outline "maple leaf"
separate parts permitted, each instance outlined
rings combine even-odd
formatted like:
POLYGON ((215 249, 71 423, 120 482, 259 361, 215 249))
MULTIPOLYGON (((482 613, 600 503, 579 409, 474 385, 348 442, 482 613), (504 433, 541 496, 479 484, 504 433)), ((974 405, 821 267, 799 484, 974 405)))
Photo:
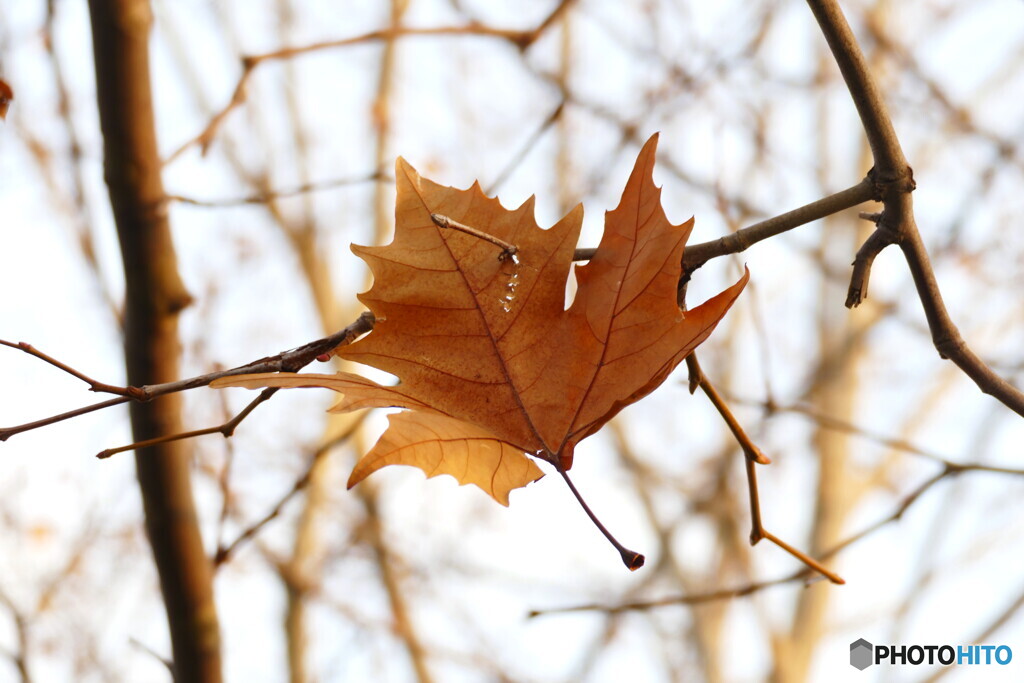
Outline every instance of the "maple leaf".
POLYGON ((370 266, 375 283, 359 297, 377 319, 372 333, 337 352, 341 358, 378 368, 400 378, 398 386, 385 386, 354 374, 258 374, 218 380, 214 386, 279 387, 327 387, 343 394, 331 411, 342 412, 371 407, 398 407, 410 410, 391 417, 388 431, 358 463, 348 482, 350 488, 379 468, 392 464, 416 465, 430 475, 451 474, 462 484, 473 483, 506 506, 509 492, 544 475, 526 453, 550 462, 563 472, 571 467, 574 447, 628 405, 651 393, 711 332, 747 283, 748 272, 734 285, 694 309, 682 311, 676 302, 682 255, 694 219, 676 227, 667 220, 652 176, 657 134, 643 146, 617 209, 606 213, 605 233, 590 263, 574 268, 578 286, 572 305, 565 310, 565 288, 582 222, 582 206, 578 206, 549 230, 539 229, 533 216, 533 197, 513 211, 484 194, 477 183, 465 191, 424 180, 403 158, 397 161, 396 231, 393 243, 382 247, 351 247, 370 266), (466 225, 514 248, 515 257, 489 241, 450 226, 466 225))

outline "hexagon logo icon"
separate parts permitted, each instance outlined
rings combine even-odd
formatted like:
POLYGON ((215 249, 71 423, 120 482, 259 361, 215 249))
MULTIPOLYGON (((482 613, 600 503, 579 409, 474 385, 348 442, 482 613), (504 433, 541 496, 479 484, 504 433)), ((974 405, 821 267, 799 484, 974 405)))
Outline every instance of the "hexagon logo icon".
POLYGON ((873 664, 873 645, 865 639, 861 638, 850 644, 850 665, 862 671, 873 664))

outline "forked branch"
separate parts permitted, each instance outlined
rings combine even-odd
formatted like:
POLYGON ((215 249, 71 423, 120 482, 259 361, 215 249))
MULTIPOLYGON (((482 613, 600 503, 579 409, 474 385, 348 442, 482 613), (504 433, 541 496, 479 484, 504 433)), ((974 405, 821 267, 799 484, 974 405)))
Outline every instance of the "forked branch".
POLYGON ((1024 417, 1024 393, 997 374, 968 347, 947 311, 914 215, 911 193, 915 187, 912 171, 905 157, 880 90, 868 67, 866 60, 837 0, 807 0, 831 50, 859 114, 874 159, 874 168, 870 175, 884 206, 876 221, 878 228, 857 253, 846 306, 857 306, 866 295, 871 265, 878 253, 891 243, 899 246, 907 262, 926 316, 933 343, 942 358, 951 360, 987 394, 991 395, 1018 414, 1024 417))
MULTIPOLYGON (((146 402, 158 397, 208 385, 217 379, 236 375, 265 372, 296 372, 318 358, 370 331, 375 323, 372 313, 364 312, 356 321, 336 333, 294 349, 263 358, 253 362, 227 370, 214 372, 187 379, 138 387, 119 387, 98 382, 71 367, 44 354, 28 344, 0 340, 0 344, 19 350, 41 359, 90 385, 90 390, 117 394, 119 397, 20 425, 0 429, 0 441, 4 441, 14 435, 102 409, 134 401, 146 402)), ((240 417, 221 426, 188 434, 178 438, 233 429, 254 407, 268 399, 261 396, 240 413, 240 417)), ((112 451, 117 452, 139 447, 139 443, 112 451)), ((106 457, 113 453, 105 451, 99 456, 106 457)))
POLYGON ((216 112, 201 132, 184 143, 168 156, 164 163, 171 163, 192 147, 198 145, 204 155, 231 112, 246 102, 248 95, 248 84, 256 69, 264 63, 295 58, 310 53, 359 45, 391 41, 399 38, 412 36, 457 37, 463 36, 492 38, 509 42, 524 51, 540 38, 562 15, 574 0, 562 0, 537 26, 530 30, 501 29, 476 23, 462 26, 424 27, 402 27, 381 29, 345 39, 327 41, 295 47, 288 47, 242 58, 242 71, 229 101, 220 111, 216 112))
POLYGON ((837 584, 845 584, 844 580, 835 573, 807 554, 779 538, 764 528, 759 503, 759 494, 756 477, 756 464, 767 464, 771 462, 753 442, 740 425, 724 400, 701 369, 694 352, 686 360, 690 377, 691 392, 697 385, 703 390, 725 421, 744 453, 752 522, 750 537, 750 545, 755 545, 762 540, 767 540, 785 551, 815 571, 837 584))

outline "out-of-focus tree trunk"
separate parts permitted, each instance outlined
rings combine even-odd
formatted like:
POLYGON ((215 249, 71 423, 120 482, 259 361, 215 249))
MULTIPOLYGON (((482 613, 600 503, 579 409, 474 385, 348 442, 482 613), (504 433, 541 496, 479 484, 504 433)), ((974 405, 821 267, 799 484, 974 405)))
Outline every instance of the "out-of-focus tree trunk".
MULTIPOLYGON (((392 629, 404 647, 416 680, 420 683, 431 683, 433 679, 428 663, 429 654, 411 617, 408 600, 395 557, 386 540, 384 532, 384 521, 380 511, 378 489, 375 484, 358 487, 356 492, 362 501, 366 511, 366 533, 380 573, 380 580, 387 595, 392 617, 392 629)), ((398 61, 396 40, 389 40, 383 46, 376 96, 373 105, 373 124, 377 134, 375 154, 375 169, 384 170, 393 159, 389 150, 392 127, 392 101, 398 61)), ((376 244, 386 244, 393 225, 393 207, 390 202, 390 193, 384 185, 377 183, 374 195, 374 233, 376 244)), ((408 0, 391 0, 389 25, 392 30, 399 30, 409 4, 408 0)))
MULTIPOLYGON (((125 321, 125 353, 128 383, 137 386, 179 379, 177 315, 191 300, 179 276, 166 209, 155 127, 148 58, 151 11, 147 0, 90 0, 99 112, 104 140, 105 173, 122 252, 126 282, 125 321)), ((202 544, 193 501, 186 442, 170 442, 138 450, 136 457, 138 478, 145 508, 146 526, 159 576, 170 628, 175 678, 181 683, 221 682, 221 664, 218 620, 213 598, 211 565, 202 544)), ((180 398, 168 396, 149 404, 131 404, 131 421, 136 441, 181 432, 180 398)))
MULTIPOLYGON (((844 351, 840 350, 852 339, 861 338, 863 330, 877 320, 872 316, 856 316, 837 304, 845 298, 846 284, 831 282, 824 274, 831 269, 843 268, 856 248, 870 235, 871 227, 867 221, 861 221, 851 231, 848 217, 830 216, 823 220, 819 252, 823 275, 819 303, 819 358, 835 360, 831 363, 823 362, 813 383, 810 399, 821 414, 849 423, 855 423, 861 369, 865 356, 865 346, 859 343, 844 351)), ((851 436, 822 424, 817 427, 813 439, 818 458, 818 475, 813 512, 810 551, 813 556, 819 555, 840 541, 849 516, 859 497, 851 462, 851 436)), ((776 673, 778 681, 810 681, 814 658, 828 629, 830 603, 834 594, 821 585, 810 588, 799 596, 790 632, 777 641, 776 673)), ((819 139, 822 157, 827 159, 829 146, 827 134, 828 110, 824 104, 821 109, 819 139)), ((865 140, 855 173, 871 165, 871 151, 865 140)), ((834 67, 831 55, 823 53, 819 73, 822 82, 827 82, 827 73, 834 67)), ((882 0, 867 11, 877 16, 884 16, 888 4, 882 0)), ((879 73, 883 68, 877 54, 872 61, 872 72, 879 73)), ((837 165, 826 160, 822 169, 837 165)), ((821 177, 822 185, 827 186, 829 178, 821 177)))
MULTIPOLYGON (((309 647, 308 604, 322 582, 325 548, 323 540, 323 523, 337 469, 336 458, 319 458, 310 473, 306 493, 306 503, 297 525, 293 553, 283 572, 287 593, 285 627, 289 660, 289 680, 293 683, 305 683, 311 679, 306 653, 309 647)), ((377 504, 377 489, 371 482, 355 491, 366 507, 366 531, 391 608, 394 632, 404 644, 417 680, 429 683, 432 679, 426 663, 427 653, 412 623, 395 561, 383 537, 377 504)), ((359 309, 345 310, 335 295, 328 264, 321 251, 322 245, 318 240, 309 206, 299 227, 292 225, 278 212, 275 217, 293 246, 310 289, 325 334, 335 330, 357 313, 359 309)), ((396 59, 396 41, 387 41, 383 46, 377 92, 373 107, 373 121, 377 136, 374 165, 378 170, 386 168, 389 162, 390 102, 396 59)), ((374 233, 376 243, 385 243, 392 221, 387 188, 378 183, 374 196, 374 233)), ((324 439, 329 441, 348 427, 353 419, 351 415, 331 415, 324 439)), ((390 28, 398 28, 408 4, 407 0, 391 0, 390 28)), ((298 108, 289 111, 296 130, 301 129, 298 108)), ((296 152, 300 160, 304 159, 305 151, 297 139, 296 152)), ((282 1, 282 15, 287 16, 290 4, 282 1)), ((268 208, 274 213, 276 204, 270 201, 268 208)))

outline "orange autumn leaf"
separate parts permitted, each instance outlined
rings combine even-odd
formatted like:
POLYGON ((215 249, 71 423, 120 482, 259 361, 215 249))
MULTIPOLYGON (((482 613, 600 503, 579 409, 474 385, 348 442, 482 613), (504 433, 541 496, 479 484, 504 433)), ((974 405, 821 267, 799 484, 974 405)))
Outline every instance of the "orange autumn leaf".
POLYGON ((385 386, 351 373, 331 375, 260 374, 219 380, 214 386, 321 386, 343 394, 334 412, 384 406, 406 408, 411 413, 394 416, 384 437, 357 463, 348 487, 390 463, 420 466, 428 475, 451 474, 462 484, 473 483, 507 506, 509 491, 543 476, 527 453, 568 471, 575 446, 628 405, 651 393, 696 346, 705 340, 742 290, 749 275, 700 306, 683 313, 676 301, 684 245, 694 221, 675 226, 666 219, 652 175, 657 139, 654 135, 641 150, 618 207, 607 214, 604 236, 590 263, 574 268, 579 288, 569 309, 564 308, 566 282, 583 220, 579 205, 549 230, 538 228, 533 216, 533 198, 511 212, 483 193, 478 184, 464 191, 422 179, 402 158, 396 164, 397 192, 395 240, 385 247, 352 247, 370 266, 375 282, 360 298, 377 319, 371 334, 338 350, 339 357, 384 370, 400 378, 398 386, 385 386), (514 258, 490 241, 456 229, 439 227, 430 215, 439 214, 515 247, 514 258))

